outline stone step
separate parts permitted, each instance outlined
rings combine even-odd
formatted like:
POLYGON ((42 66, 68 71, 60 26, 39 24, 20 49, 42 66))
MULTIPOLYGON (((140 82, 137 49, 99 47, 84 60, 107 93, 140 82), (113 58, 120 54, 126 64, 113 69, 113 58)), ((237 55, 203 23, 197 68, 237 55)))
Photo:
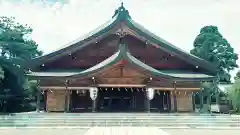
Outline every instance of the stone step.
POLYGON ((144 117, 134 116, 128 117, 130 116, 98 116, 94 117, 88 116, 90 117, 80 116, 36 116, 38 117, 34 116, 36 117, 30 116, 8 116, 6 117, 0 117, 1 118, 43 118, 41 117, 48 118, 239 118, 240 120, 240 116, 238 117, 213 117, 215 116, 211 117, 191 117, 177 116, 165 117, 161 117, 155 116, 157 117, 150 117, 146 116, 144 117))
POLYGON ((207 119, 199 120, 157 120, 151 119, 153 120, 145 119, 124 119, 126 120, 120 119, 26 119, 24 120, 0 120, 0 123, 5 122, 15 122, 22 121, 20 122, 36 121, 54 122, 70 122, 74 121, 72 122, 84 121, 88 122, 97 121, 123 121, 121 122, 129 121, 133 122, 134 121, 143 122, 141 121, 146 122, 180 122, 182 123, 195 121, 203 123, 202 122, 208 123, 211 122, 233 122, 240 123, 240 120, 221 120, 217 119, 213 120, 205 120, 207 119))
MULTIPOLYGON (((40 116, 42 115, 47 116, 45 115, 50 116, 54 116, 52 115, 57 116, 164 116, 162 117, 171 116, 188 116, 192 117, 199 116, 199 117, 204 116, 202 117, 211 116, 222 116, 220 117, 227 116, 232 116, 228 114, 180 114, 182 113, 177 114, 173 114, 169 113, 165 114, 157 113, 145 113, 141 114, 135 113, 22 113, 20 114, 13 114, 8 116, 25 116, 23 115, 28 116, 28 115, 35 116, 40 116)), ((5 116, 7 116, 6 114, 5 116)))
POLYGON ((1 124, 0 126, 3 127, 19 127, 23 126, 38 127, 54 127, 61 126, 78 127, 82 127, 91 126, 89 127, 98 126, 133 126, 140 126, 157 127, 164 127, 168 126, 177 127, 185 126, 192 127, 206 127, 210 126, 225 127, 239 127, 239 124, 204 124, 194 123, 180 124, 182 123, 177 124, 161 123, 77 123, 79 124, 71 123, 46 123, 30 124, 21 123, 17 124, 1 124))
POLYGON ((102 125, 113 125, 111 124, 128 125, 134 124, 137 125, 149 125, 147 126, 155 125, 159 125, 157 126, 164 125, 196 125, 214 125, 231 126, 240 126, 240 124, 238 123, 199 123, 195 122, 181 123, 166 123, 150 122, 118 122, 66 122, 68 123, 60 122, 46 123, 42 122, 34 123, 24 123, 21 122, 17 123, 1 123, 0 126, 9 125, 13 125, 11 126, 17 125, 15 126, 20 125, 36 126, 47 125, 53 125, 57 126, 62 125, 68 126, 66 125, 74 125, 76 126, 83 125, 87 126, 92 125, 97 125, 95 124, 102 125))
POLYGON ((153 118, 147 117, 87 117, 89 118, 85 117, 28 117, 14 118, 10 117, 8 118, 0 118, 0 120, 3 119, 157 119, 159 120, 164 119, 168 120, 179 119, 179 120, 186 119, 195 119, 193 120, 201 119, 205 119, 212 120, 217 119, 224 120, 231 119, 240 120, 240 118, 193 118, 177 117, 171 117, 167 118, 169 117, 164 118, 154 117, 156 118, 152 117, 153 118))
POLYGON ((96 120, 100 119, 100 120, 104 119, 108 120, 109 119, 114 119, 118 120, 125 119, 135 119, 142 120, 140 119, 145 120, 204 120, 202 119, 209 120, 240 120, 240 118, 186 118, 182 117, 174 118, 175 117, 169 118, 157 118, 141 117, 136 117, 132 118, 124 117, 104 117, 106 118, 100 117, 91 118, 93 117, 85 118, 86 117, 81 118, 83 117, 26 117, 18 118, 10 117, 8 118, 0 118, 0 120, 20 120, 37 119, 44 119, 49 120, 66 119, 72 119, 83 120, 87 119, 96 120))
POLYGON ((36 123, 34 122, 41 123, 94 123, 98 122, 109 123, 113 122, 124 123, 130 123, 134 122, 143 123, 173 123, 171 124, 178 123, 184 123, 182 124, 189 123, 204 123, 202 124, 209 123, 239 123, 240 125, 240 122, 236 121, 153 121, 137 120, 124 120, 126 121, 120 120, 93 120, 95 121, 89 120, 84 120, 80 121, 72 120, 56 120, 52 121, 44 120, 33 120, 23 121, 19 120, 21 121, 1 121, 0 125, 2 123, 36 123))
POLYGON ((68 118, 58 118, 60 119, 54 118, 30 118, 26 119, 0 119, 0 121, 22 121, 37 120, 54 121, 60 121, 64 120, 69 121, 95 121, 93 120, 100 121, 107 121, 111 120, 118 121, 182 121, 180 122, 189 121, 199 121, 197 120, 202 121, 231 121, 240 122, 240 119, 152 119, 144 118, 146 119, 142 118, 128 119, 108 118, 94 118, 84 119, 78 118, 74 119, 68 118))
POLYGON ((195 115, 169 114, 149 113, 151 114, 145 113, 140 114, 130 113, 74 113, 76 114, 68 113, 28 113, 22 114, 0 116, 0 127, 51 127, 64 126, 77 127, 81 127, 106 126, 144 126, 167 127, 178 127, 182 126, 195 127, 207 127, 211 126, 220 127, 240 127, 240 116, 234 115, 234 117, 230 115, 217 115, 205 114, 207 115, 201 114, 195 115))

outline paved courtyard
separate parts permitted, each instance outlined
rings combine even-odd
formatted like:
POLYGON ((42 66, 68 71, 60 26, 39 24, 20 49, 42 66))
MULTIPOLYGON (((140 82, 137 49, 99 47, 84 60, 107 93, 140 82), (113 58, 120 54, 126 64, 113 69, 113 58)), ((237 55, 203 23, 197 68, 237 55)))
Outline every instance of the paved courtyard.
POLYGON ((225 134, 234 135, 239 135, 240 133, 240 129, 191 129, 164 129, 157 131, 153 128, 147 128, 141 127, 137 128, 133 128, 132 131, 129 131, 130 128, 126 128, 127 130, 122 129, 118 129, 122 127, 115 127, 114 129, 106 128, 100 131, 100 129, 93 131, 95 130, 83 129, 0 129, 0 134, 3 135, 94 135, 92 134, 101 135, 121 135, 147 135, 151 134, 152 135, 156 135, 157 132, 158 134, 159 135, 184 135, 188 134, 195 135, 202 135, 203 133, 207 135, 227 135, 225 134), (103 134, 103 130, 105 131, 105 134, 103 134))

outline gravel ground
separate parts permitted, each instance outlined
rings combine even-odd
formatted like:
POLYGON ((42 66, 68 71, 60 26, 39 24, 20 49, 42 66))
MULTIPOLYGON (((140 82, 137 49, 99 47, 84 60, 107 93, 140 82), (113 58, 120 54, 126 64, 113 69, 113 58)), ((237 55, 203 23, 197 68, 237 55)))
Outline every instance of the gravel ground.
MULTIPOLYGON (((0 135, 84 135, 87 131, 89 129, 0 129, 0 135)), ((225 130, 213 129, 162 129, 166 132, 170 134, 168 135, 200 135, 204 134, 209 135, 240 135, 240 129, 234 129, 230 130, 230 129, 225 130)))

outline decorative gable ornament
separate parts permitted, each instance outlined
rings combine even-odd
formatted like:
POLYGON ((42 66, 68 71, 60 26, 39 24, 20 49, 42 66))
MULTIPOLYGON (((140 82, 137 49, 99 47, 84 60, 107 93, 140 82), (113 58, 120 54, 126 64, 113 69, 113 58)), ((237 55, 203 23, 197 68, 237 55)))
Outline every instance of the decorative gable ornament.
POLYGON ((127 32, 123 29, 121 28, 116 31, 116 35, 117 35, 122 38, 127 35, 127 32))
POLYGON ((155 95, 154 90, 153 88, 147 88, 146 92, 148 100, 152 100, 154 97, 154 93, 155 95))
POLYGON ((94 87, 92 87, 89 89, 90 93, 90 97, 93 101, 94 100, 97 98, 98 91, 98 88, 94 87))

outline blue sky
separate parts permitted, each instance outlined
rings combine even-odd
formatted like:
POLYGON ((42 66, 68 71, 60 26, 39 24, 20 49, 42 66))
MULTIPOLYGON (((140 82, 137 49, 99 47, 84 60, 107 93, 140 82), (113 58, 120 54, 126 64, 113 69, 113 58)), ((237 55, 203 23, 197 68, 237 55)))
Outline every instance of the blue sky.
MULTIPOLYGON (((240 54, 240 37, 239 39, 240 31, 240 1, 238 0, 123 0, 125 6, 129 11, 133 19, 154 33, 188 52, 192 48, 192 44, 194 39, 199 32, 200 28, 206 25, 214 25, 218 26, 219 30, 230 43, 237 53, 240 54)), ((47 53, 51 52, 71 41, 92 30, 110 19, 113 14, 115 9, 120 5, 120 0, 0 0, 0 15, 11 16, 15 16, 21 23, 25 23, 31 25, 33 29, 33 38, 39 45, 40 49, 47 53)), ((240 66, 240 61, 237 62, 240 66)), ((237 71, 235 70, 233 74, 237 71)))

